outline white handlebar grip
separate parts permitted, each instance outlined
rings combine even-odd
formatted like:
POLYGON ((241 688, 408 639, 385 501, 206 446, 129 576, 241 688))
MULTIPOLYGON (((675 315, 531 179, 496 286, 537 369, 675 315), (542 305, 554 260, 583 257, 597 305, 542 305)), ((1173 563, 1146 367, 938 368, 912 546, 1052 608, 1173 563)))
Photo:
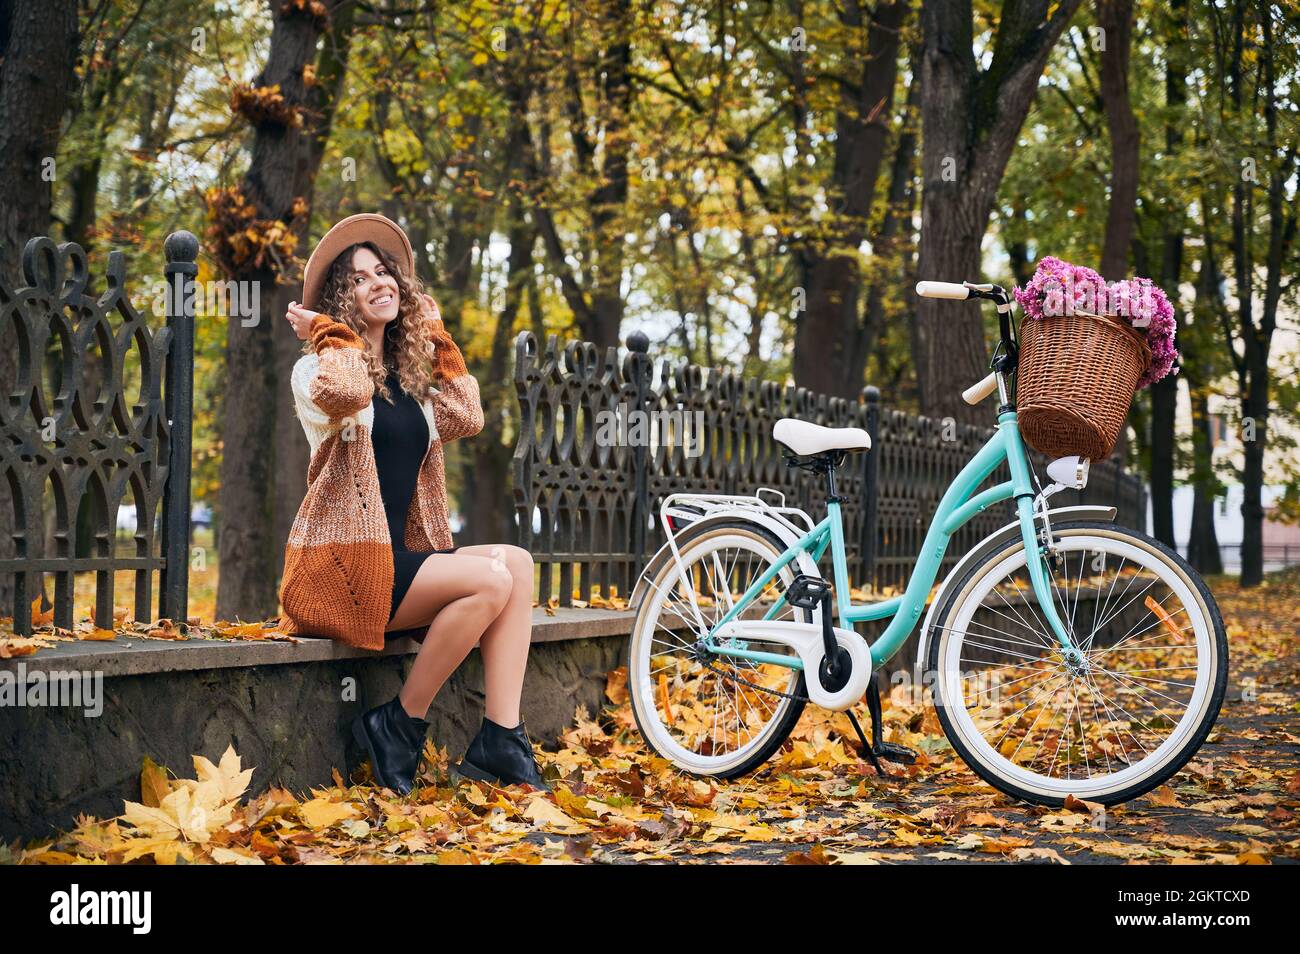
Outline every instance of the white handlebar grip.
POLYGON ((970 405, 977 405, 995 391, 997 387, 996 373, 990 373, 987 377, 964 391, 962 396, 964 401, 970 405))
POLYGON ((961 284, 947 282, 929 281, 919 281, 915 287, 916 294, 925 297, 958 300, 966 300, 970 294, 970 289, 961 284))

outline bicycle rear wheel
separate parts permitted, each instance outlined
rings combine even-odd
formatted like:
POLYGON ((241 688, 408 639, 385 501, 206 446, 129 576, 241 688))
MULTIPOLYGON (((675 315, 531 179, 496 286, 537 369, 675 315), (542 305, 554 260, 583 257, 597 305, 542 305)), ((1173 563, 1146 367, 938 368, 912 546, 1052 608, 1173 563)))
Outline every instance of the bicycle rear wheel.
MULTIPOLYGON (((683 564, 697 594, 698 620, 673 560, 649 571, 647 592, 639 605, 629 642, 628 683, 636 723, 651 750, 693 775, 731 778, 750 772, 768 760, 788 737, 805 706, 804 673, 781 664, 756 662, 704 652, 698 643, 755 580, 774 564, 786 547, 773 533, 751 521, 711 521, 690 527, 676 539, 683 564)), ((741 618, 763 613, 792 582, 797 569, 787 564, 741 618)), ((746 648, 798 658, 790 647, 761 639, 748 639, 746 648)), ((787 605, 773 619, 812 623, 812 612, 787 605)))
POLYGON ((1202 744, 1220 711, 1227 680, 1227 640, 1218 607, 1203 580, 1176 554, 1145 534, 1108 524, 1079 522, 1053 527, 1061 563, 1050 575, 1057 610, 1085 661, 1080 666, 1069 663, 1041 614, 1029 583, 1022 540, 1016 538, 969 571, 944 600, 930 642, 929 664, 937 711, 949 740, 969 765, 996 789, 1028 801, 1060 806, 1067 796, 1109 804, 1126 801, 1156 787, 1182 768, 1202 744))

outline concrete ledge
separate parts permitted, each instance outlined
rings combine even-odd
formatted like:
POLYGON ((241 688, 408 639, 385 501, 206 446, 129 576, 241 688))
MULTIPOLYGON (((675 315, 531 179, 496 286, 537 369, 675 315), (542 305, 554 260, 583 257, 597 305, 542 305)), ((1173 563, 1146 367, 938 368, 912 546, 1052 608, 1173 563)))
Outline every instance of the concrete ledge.
MULTIPOLYGON (((23 671, 29 673, 75 669, 96 671, 108 677, 197 670, 405 656, 417 653, 420 644, 409 638, 394 639, 380 651, 359 650, 328 638, 295 637, 291 640, 258 641, 199 638, 180 640, 133 639, 120 637, 113 641, 76 640, 56 643, 29 656, 0 660, 0 670, 23 671)), ((540 608, 533 609, 532 636, 533 644, 629 635, 635 612, 595 609, 557 608, 552 616, 540 608)))

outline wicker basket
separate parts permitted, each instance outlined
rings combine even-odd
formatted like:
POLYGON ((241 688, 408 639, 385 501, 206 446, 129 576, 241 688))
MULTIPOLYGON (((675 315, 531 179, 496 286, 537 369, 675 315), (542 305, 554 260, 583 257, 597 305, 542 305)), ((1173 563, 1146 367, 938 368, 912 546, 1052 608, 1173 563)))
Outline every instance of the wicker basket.
POLYGON ((1124 424, 1138 381, 1150 366, 1152 354, 1144 336, 1122 319, 1081 313, 1065 316, 1023 320, 1020 327, 1017 402, 1020 431, 1027 444, 1052 458, 1076 455, 1098 461, 1109 455, 1124 424))

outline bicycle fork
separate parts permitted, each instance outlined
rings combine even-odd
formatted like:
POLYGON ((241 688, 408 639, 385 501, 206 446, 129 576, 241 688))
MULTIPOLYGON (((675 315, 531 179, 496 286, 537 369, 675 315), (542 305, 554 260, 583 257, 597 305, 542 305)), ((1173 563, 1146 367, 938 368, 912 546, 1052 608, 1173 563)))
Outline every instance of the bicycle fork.
POLYGON ((1048 560, 1052 559, 1050 533, 1040 541, 1034 503, 1034 496, 1027 457, 1016 422, 1015 411, 999 415, 999 425, 1008 438, 1006 454, 1011 473, 1015 503, 1021 528, 1026 557, 1026 564, 1035 598, 1050 629, 1060 644, 1063 658, 1070 669, 1079 670, 1086 666, 1086 657, 1074 644, 1071 632, 1059 615, 1053 593, 1054 583, 1049 577, 1048 560))

